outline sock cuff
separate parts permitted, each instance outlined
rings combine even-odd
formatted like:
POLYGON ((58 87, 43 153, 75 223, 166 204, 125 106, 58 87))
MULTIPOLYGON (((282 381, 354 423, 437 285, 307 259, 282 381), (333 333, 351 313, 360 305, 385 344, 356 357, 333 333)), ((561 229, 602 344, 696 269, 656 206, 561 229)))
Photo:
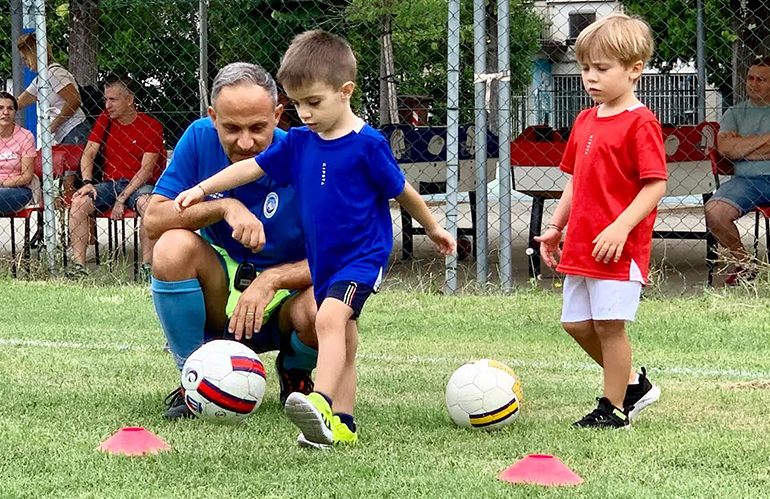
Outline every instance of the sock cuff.
POLYGON ((322 396, 326 401, 329 405, 331 408, 333 404, 333 403, 332 399, 329 396, 322 392, 315 390, 314 391, 314 392, 322 396))
POLYGON ((341 422, 347 426, 352 432, 356 432, 356 425, 354 420, 354 416, 352 414, 344 413, 335 413, 335 415, 339 417, 341 422))
POLYGON ((318 352, 317 350, 305 344, 300 340, 296 331, 293 331, 290 340, 291 346, 295 352, 301 353, 307 355, 313 356, 317 356, 318 352))
POLYGON ((163 281, 152 277, 151 282, 151 291, 161 293, 182 293, 198 291, 202 289, 200 283, 197 278, 179 281, 163 281))
POLYGON ((318 351, 304 344, 298 337, 296 332, 292 332, 290 339, 290 347, 283 358, 283 367, 287 369, 299 369, 307 371, 311 371, 315 368, 317 363, 318 351))

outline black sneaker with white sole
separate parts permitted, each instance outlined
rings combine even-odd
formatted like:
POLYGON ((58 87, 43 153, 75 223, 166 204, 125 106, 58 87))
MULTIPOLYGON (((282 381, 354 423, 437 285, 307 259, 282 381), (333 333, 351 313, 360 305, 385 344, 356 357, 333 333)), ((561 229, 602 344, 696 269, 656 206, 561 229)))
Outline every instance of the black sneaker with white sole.
POLYGON ((606 397, 597 398, 598 404, 597 408, 585 416, 580 420, 572 424, 572 428, 597 428, 620 429, 630 429, 630 420, 624 411, 612 405, 606 397))
POLYGON ((275 363, 276 373, 279 379, 280 391, 279 396, 282 407, 286 405, 286 400, 291 393, 298 392, 308 396, 314 389, 314 383, 312 379, 310 371, 298 369, 288 369, 284 368, 283 363, 285 355, 283 352, 279 352, 275 363))
POLYGON ((164 402, 168 408, 162 416, 166 419, 173 420, 191 418, 195 417, 186 404, 184 398, 184 389, 180 386, 169 394, 166 398, 164 402))
POLYGON ((646 375, 646 368, 642 367, 639 376, 639 382, 636 384, 631 384, 627 386, 626 394, 624 399, 623 408, 630 420, 634 418, 644 409, 659 399, 661 392, 660 388, 649 381, 646 375))

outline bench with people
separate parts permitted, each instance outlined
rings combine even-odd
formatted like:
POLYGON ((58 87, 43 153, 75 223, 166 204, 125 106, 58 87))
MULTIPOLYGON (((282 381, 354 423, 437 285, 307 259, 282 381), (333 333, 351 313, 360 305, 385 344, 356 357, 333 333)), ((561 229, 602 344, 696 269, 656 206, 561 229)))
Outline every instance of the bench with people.
MULTIPOLYGON (((719 243, 727 249, 733 261, 733 270, 724 282, 728 285, 734 285, 754 280, 758 274, 756 262, 743 245, 736 221, 752 211, 770 206, 770 58, 757 59, 750 65, 746 79, 746 99, 727 110, 721 120, 716 149, 718 153, 715 157, 716 172, 725 174, 734 173, 732 179, 720 185, 705 207, 707 224, 719 243)), ((756 238, 759 218, 757 218, 755 232, 756 238)))
MULTIPOLYGON (((89 244, 96 243, 92 226, 95 217, 119 220, 124 217, 142 217, 148 205, 153 186, 166 164, 162 125, 152 117, 137 110, 132 82, 126 78, 110 76, 104 84, 105 107, 90 130, 79 88, 73 76, 60 64, 53 62, 48 66, 53 92, 50 104, 54 148, 67 148, 62 185, 69 208, 68 237, 72 262, 67 271, 68 276, 78 278, 87 274, 86 257, 89 244), (82 184, 77 190, 72 189, 77 175, 82 184)), ((750 212, 770 214, 762 209, 770 206, 770 59, 764 58, 751 63, 746 80, 746 99, 727 110, 718 128, 714 154, 709 156, 703 145, 699 143, 690 157, 675 162, 669 154, 669 173, 682 178, 669 182, 669 195, 696 194, 703 197, 707 231, 657 231, 657 236, 708 239, 707 261, 713 261, 716 242, 726 248, 733 267, 725 282, 730 285, 752 280, 757 274, 754 258, 744 247, 736 221, 750 212), (711 176, 701 163, 709 159, 713 163, 711 176), (733 175, 732 179, 720 182, 724 175, 733 175)), ((0 96, 0 216, 9 216, 27 206, 39 206, 33 194, 39 191, 39 179, 34 170, 35 147, 33 134, 14 124, 16 111, 37 102, 38 87, 36 78, 17 98, 5 93, 0 96)), ((564 179, 557 167, 569 130, 546 127, 529 127, 511 143, 514 189, 533 196, 529 241, 531 246, 539 228, 545 200, 558 198, 564 179)), ((705 129, 701 126, 663 127, 667 148, 676 141, 677 156, 687 155, 692 138, 705 129)), ((23 35, 16 43, 22 60, 31 71, 37 70, 35 33, 23 35)), ((154 242, 140 225, 139 231, 141 252, 142 274, 149 279, 154 242)), ((30 243, 40 242, 43 232, 39 230, 30 243)), ((404 231, 408 240, 412 233, 404 231)))
MULTIPOLYGON (((85 105, 92 101, 92 89, 86 87, 87 103, 81 97, 81 90, 72 74, 52 59, 52 51, 49 45, 49 81, 53 90, 46 111, 51 117, 52 147, 55 157, 65 161, 56 171, 62 192, 55 204, 57 209, 69 209, 68 233, 66 237, 73 265, 67 267, 67 248, 64 254, 65 276, 79 278, 87 274, 86 257, 89 244, 95 244, 98 258, 98 244, 94 222, 94 218, 107 218, 112 221, 143 216, 153 185, 166 165, 166 155, 162 125, 154 118, 137 110, 133 82, 127 77, 109 76, 104 83, 104 103, 92 127, 84 111, 85 105), (75 188, 79 180, 83 187, 75 188)), ((41 207, 39 200, 33 198, 33 193, 39 193, 39 178, 34 172, 34 162, 37 155, 34 134, 14 124, 16 111, 36 103, 38 96, 38 82, 36 77, 16 100, 11 94, 3 94, 0 100, 3 116, 0 123, 4 162, 0 190, 0 215, 9 216, 29 206, 41 207)), ((35 33, 21 36, 16 44, 23 62, 32 72, 37 70, 35 33)), ((140 225, 142 276, 149 280, 153 244, 140 225)), ((25 250, 42 242, 42 224, 38 222, 37 233, 31 237, 25 236, 25 250)))

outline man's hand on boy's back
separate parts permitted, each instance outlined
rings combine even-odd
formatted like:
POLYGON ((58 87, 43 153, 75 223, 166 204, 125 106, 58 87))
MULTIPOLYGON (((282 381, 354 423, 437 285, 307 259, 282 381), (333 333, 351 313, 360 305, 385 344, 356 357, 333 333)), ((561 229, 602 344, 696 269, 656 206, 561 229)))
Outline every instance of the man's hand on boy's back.
POLYGON ((627 229, 623 227, 619 224, 614 222, 608 226, 592 241, 595 245, 591 255, 598 262, 603 261, 605 264, 611 261, 615 262, 619 261, 623 249, 629 233, 627 229))

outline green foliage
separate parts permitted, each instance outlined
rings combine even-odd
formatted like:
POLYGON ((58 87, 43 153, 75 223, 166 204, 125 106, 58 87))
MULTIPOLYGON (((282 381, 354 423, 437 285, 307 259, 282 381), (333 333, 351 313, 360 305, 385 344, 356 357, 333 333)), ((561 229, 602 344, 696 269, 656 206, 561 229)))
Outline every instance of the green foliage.
POLYGON ((0 36, 0 76, 5 80, 11 78, 12 74, 11 67, 11 53, 12 49, 15 50, 15 44, 11 39, 11 21, 8 2, 6 2, 0 12, 0 33, 7 33, 7 36, 0 36))
MULTIPOLYGON (((695 61, 696 42, 696 15, 695 2, 691 0, 660 0, 653 2, 645 0, 621 0, 628 12, 639 15, 650 24, 655 38, 656 48, 651 64, 665 72, 674 68, 677 64, 695 61)), ((730 26, 731 15, 728 0, 705 0, 704 4, 706 68, 709 83, 715 86, 724 94, 732 93, 732 67, 731 63, 732 51, 732 43, 739 37, 730 26)))
MULTIPOLYGON (((209 85, 217 69, 230 62, 242 60, 260 63, 273 74, 277 71, 281 56, 294 36, 307 29, 322 28, 347 37, 356 53, 359 64, 359 90, 354 97, 354 103, 361 114, 374 123, 378 122, 380 65, 380 17, 388 12, 392 14, 397 89, 400 94, 428 95, 433 101, 432 123, 445 124, 447 33, 447 0, 310 0, 306 1, 256 0, 213 0, 209 2, 208 19, 209 85)), ((198 2, 190 0, 101 0, 98 63, 101 77, 111 73, 127 73, 141 84, 137 93, 140 106, 164 122, 168 144, 173 145, 188 123, 197 116, 199 106, 198 69, 198 2)), ((511 62, 514 93, 524 90, 530 78, 532 55, 537 48, 539 21, 526 0, 511 0, 511 62)), ((461 100, 464 120, 472 120, 473 52, 472 0, 462 0, 462 46, 461 100)), ((48 35, 55 48, 55 58, 63 64, 67 63, 69 17, 55 14, 57 6, 66 6, 65 0, 47 4, 48 35)), ((10 76, 10 41, 6 36, 0 43, 0 75, 10 76)), ((0 28, 11 33, 7 8, 0 15, 0 28)))
MULTIPOLYGON (((379 96, 379 17, 389 11, 393 17, 393 42, 395 58, 396 82, 399 94, 412 94, 430 96, 433 102, 431 125, 442 125, 446 123, 447 66, 447 1, 443 0, 353 0, 348 10, 348 18, 353 25, 351 41, 363 57, 358 58, 365 77, 359 80, 366 95, 379 96)), ((511 0, 511 16, 510 21, 512 92, 516 94, 525 90, 531 76, 532 56, 536 51, 540 22, 529 3, 523 0, 511 0)), ((462 50, 460 87, 461 119, 464 123, 473 120, 473 0, 461 0, 460 33, 462 50)), ((369 99, 368 115, 375 114, 377 103, 374 99, 369 99)), ((488 0, 488 4, 496 5, 496 1, 488 0)))

